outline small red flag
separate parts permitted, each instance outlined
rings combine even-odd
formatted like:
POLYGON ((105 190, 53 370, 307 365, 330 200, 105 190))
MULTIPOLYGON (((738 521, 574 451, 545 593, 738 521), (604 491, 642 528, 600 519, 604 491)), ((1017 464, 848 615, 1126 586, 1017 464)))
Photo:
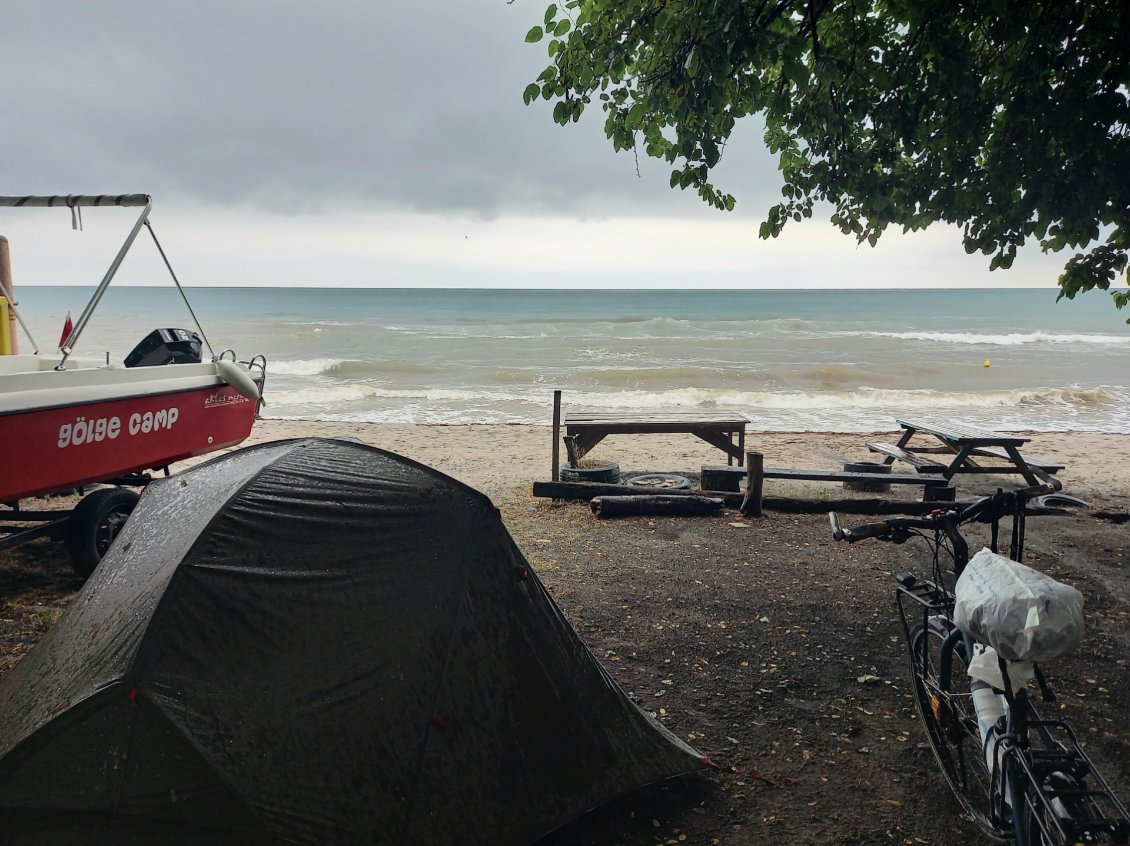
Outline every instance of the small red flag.
POLYGON ((58 345, 60 349, 63 347, 73 330, 73 324, 70 311, 68 311, 58 345))

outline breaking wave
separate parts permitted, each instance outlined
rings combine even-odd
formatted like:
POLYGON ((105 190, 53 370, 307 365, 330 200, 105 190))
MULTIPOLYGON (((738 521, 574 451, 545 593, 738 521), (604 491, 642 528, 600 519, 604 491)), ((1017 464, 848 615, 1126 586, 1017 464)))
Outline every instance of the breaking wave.
MULTIPOLYGON (((893 427, 894 419, 927 413, 958 415, 964 420, 991 428, 1130 432, 1130 395, 1124 389, 1067 387, 975 392, 949 392, 934 390, 898 390, 867 387, 849 391, 753 391, 693 388, 652 391, 630 390, 589 390, 576 385, 564 391, 568 407, 596 411, 716 410, 742 413, 750 418, 750 431, 871 431, 893 427)), ((351 382, 276 391, 268 410, 271 416, 360 421, 459 423, 510 422, 547 424, 551 397, 543 385, 513 386, 494 390, 455 387, 385 388, 365 383, 351 382)))
POLYGON ((869 337, 883 337, 904 340, 917 340, 943 343, 977 345, 1012 346, 1041 343, 1058 344, 1078 344, 1130 346, 1130 336, 1069 333, 1050 333, 1046 332, 991 334, 924 331, 900 332, 868 332, 843 333, 849 335, 869 337))
POLYGON ((342 379, 352 379, 375 378, 384 375, 401 375, 407 373, 425 373, 434 372, 435 368, 422 364, 400 360, 376 361, 368 361, 353 359, 323 358, 313 358, 288 361, 270 361, 268 367, 268 373, 272 374, 303 377, 324 375, 342 379))

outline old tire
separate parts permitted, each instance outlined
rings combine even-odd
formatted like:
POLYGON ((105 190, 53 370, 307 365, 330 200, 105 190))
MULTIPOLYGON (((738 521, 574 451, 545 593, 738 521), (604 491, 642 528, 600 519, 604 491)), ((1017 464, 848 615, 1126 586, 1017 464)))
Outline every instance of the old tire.
POLYGON ((659 473, 637 475, 627 480, 629 486, 645 488, 653 491, 682 490, 691 489, 691 481, 682 475, 659 473))
MULTIPOLYGON (((847 490, 878 493, 890 491, 890 483, 877 480, 866 479, 862 480, 843 481, 843 488, 847 490)), ((844 464, 844 471, 854 473, 865 473, 878 475, 891 473, 891 465, 880 462, 865 462, 848 462, 844 464)))
POLYGON ((573 482, 595 482, 616 484, 620 482, 620 469, 618 463, 609 461, 593 461, 585 462, 591 466, 577 467, 567 464, 561 468, 560 477, 562 481, 573 482))
POLYGON ((123 488, 104 488, 95 491, 82 499, 72 512, 67 525, 65 543, 73 570, 88 578, 94 571, 114 540, 140 497, 136 492, 123 488))

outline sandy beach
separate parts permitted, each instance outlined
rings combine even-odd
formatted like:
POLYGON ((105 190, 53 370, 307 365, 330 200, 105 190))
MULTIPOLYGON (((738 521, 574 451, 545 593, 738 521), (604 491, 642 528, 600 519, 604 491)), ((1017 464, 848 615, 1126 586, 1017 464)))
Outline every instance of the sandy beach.
MULTIPOLYGON (((340 423, 321 421, 275 420, 259 420, 247 444, 297 437, 352 437, 434 467, 488 494, 498 503, 528 496, 533 482, 551 478, 552 432, 550 425, 430 425, 383 423, 340 423)), ((1130 435, 1063 432, 1025 432, 1031 439, 1024 451, 1066 467, 1059 475, 1065 492, 1116 507, 1130 496, 1130 435)), ((888 431, 871 434, 817 432, 795 433, 748 432, 745 447, 763 452, 766 467, 842 470, 845 462, 876 460, 865 447, 866 440, 896 440, 897 433, 888 431)), ((725 463, 722 452, 690 435, 618 435, 608 437, 589 454, 594 458, 616 461, 624 472, 698 472, 703 464, 725 463)), ((814 496, 832 496, 832 486, 821 483, 798 484, 769 480, 766 484, 766 495, 801 493, 814 496)), ((1016 483, 1019 477, 962 477, 958 491, 963 494, 1016 483)))
MULTIPOLYGON (((551 428, 547 425, 417 425, 265 420, 256 423, 250 444, 296 437, 352 437, 430 465, 490 495, 531 566, 585 643, 634 702, 721 769, 631 793, 539 841, 539 846, 678 843, 754 846, 791 842, 812 844, 985 843, 947 790, 924 737, 907 679, 905 646, 894 595, 894 574, 929 566, 923 544, 834 543, 825 513, 792 514, 767 509, 762 519, 744 518, 732 509, 715 516, 596 518, 585 503, 532 497, 531 484, 551 477, 551 428)), ((1033 432, 1027 453, 1062 464, 1064 491, 1089 500, 1090 507, 1029 520, 1025 562, 1079 588, 1086 598, 1086 640, 1072 655, 1049 668, 1059 715, 1076 728, 1104 775, 1124 800, 1130 795, 1130 734, 1124 720, 1130 704, 1130 523, 1130 435, 1033 432)), ((69 566, 63 545, 44 538, 0 555, 0 678, 48 632, 84 584, 69 566)), ((766 466, 837 470, 847 461, 869 460, 864 433, 750 433, 746 447, 763 452, 766 466)), ((591 455, 618 462, 624 472, 696 472, 702 464, 719 464, 723 453, 689 436, 610 436, 591 455)), ((766 481, 766 496, 842 497, 840 484, 766 481)), ((959 498, 1016 484, 1016 476, 961 476, 959 498)), ((986 527, 971 526, 970 542, 987 543, 986 527)), ((310 540, 332 549, 332 530, 310 540)))

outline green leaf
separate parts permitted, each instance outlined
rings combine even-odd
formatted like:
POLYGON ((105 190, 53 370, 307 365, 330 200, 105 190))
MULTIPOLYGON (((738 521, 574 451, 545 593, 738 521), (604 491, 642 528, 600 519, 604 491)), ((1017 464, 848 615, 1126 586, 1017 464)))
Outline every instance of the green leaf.
POLYGON ((537 43, 543 38, 544 32, 541 26, 533 26, 527 33, 525 37, 525 43, 537 43))
POLYGON ((557 12, 557 8, 556 4, 550 4, 546 10, 544 18, 544 25, 548 28, 551 22, 556 16, 557 12))
POLYGON ((647 107, 645 103, 637 101, 629 110, 625 118, 625 124, 630 127, 637 127, 641 125, 647 113, 647 107))
POLYGON ((541 92, 541 88, 537 83, 532 83, 527 85, 523 93, 523 100, 525 105, 528 105, 536 99, 537 99, 541 92))
POLYGON ((559 20, 553 30, 553 34, 558 37, 565 35, 571 29, 571 22, 567 19, 559 20))

